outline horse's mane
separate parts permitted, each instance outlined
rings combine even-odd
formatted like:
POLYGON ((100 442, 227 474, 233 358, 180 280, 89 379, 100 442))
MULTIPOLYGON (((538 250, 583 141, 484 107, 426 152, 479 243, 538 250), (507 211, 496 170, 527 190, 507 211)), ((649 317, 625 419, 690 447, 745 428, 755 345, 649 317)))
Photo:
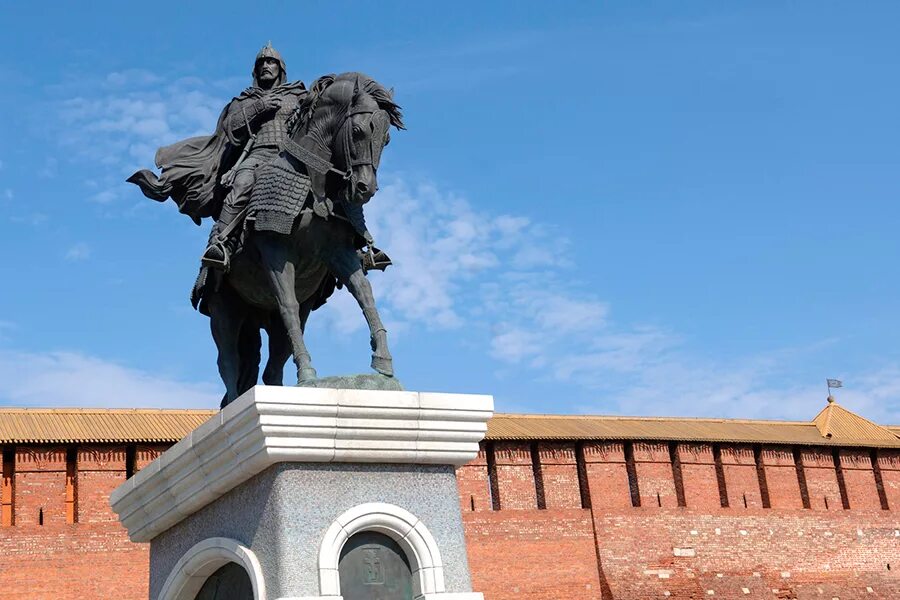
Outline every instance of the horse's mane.
POLYGON ((389 90, 370 77, 362 73, 354 72, 348 72, 338 75, 330 74, 318 78, 311 86, 309 92, 301 103, 292 119, 296 122, 292 128, 295 131, 304 127, 310 120, 318 105, 320 99, 327 93, 334 93, 339 94, 335 101, 355 102, 357 96, 349 94, 363 93, 372 97, 380 108, 386 111, 392 125, 399 129, 405 129, 400 106, 393 101, 393 90, 389 90), (334 86, 339 83, 348 83, 352 85, 334 86))

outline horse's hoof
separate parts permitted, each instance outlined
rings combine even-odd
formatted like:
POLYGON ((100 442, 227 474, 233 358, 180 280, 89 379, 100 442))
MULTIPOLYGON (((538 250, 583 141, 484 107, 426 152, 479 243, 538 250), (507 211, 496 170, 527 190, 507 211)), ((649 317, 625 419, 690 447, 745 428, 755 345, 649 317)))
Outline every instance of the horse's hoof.
POLYGON ((298 385, 312 381, 317 379, 317 374, 315 369, 311 367, 299 369, 297 375, 298 385))
POLYGON ((394 373, 393 366, 391 358, 386 358, 373 355, 371 361, 371 367, 379 373, 388 377, 393 377, 394 373))

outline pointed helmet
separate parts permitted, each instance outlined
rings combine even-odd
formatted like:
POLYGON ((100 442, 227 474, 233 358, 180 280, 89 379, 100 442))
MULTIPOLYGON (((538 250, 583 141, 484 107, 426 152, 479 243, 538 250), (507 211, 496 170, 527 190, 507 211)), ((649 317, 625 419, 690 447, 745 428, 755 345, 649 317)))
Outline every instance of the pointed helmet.
POLYGON ((254 62, 253 70, 252 74, 254 87, 258 87, 257 74, 257 68, 260 61, 266 58, 272 58, 278 61, 280 68, 280 74, 275 84, 276 86, 285 83, 287 76, 285 63, 282 57, 278 51, 272 47, 270 40, 258 53, 254 62))

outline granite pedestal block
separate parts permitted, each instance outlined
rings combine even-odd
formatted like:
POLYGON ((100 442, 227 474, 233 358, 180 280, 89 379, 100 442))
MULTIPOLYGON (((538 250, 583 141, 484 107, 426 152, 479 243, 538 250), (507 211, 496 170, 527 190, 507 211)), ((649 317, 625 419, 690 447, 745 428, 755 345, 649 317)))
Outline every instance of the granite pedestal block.
POLYGON ((231 562, 244 567, 252 584, 254 600, 341 600, 340 555, 346 541, 358 533, 375 532, 391 537, 404 552, 411 572, 413 598, 424 600, 480 600, 482 595, 471 590, 454 467, 474 459, 494 406, 491 396, 382 391, 267 387, 257 386, 209 420, 112 493, 111 502, 133 541, 150 542, 150 598, 154 600, 194 600, 208 577, 231 562))

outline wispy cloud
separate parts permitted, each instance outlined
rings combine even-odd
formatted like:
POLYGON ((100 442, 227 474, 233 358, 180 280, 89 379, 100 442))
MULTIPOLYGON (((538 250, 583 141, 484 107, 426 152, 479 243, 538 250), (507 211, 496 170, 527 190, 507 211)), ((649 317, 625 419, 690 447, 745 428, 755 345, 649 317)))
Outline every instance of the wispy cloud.
POLYGON ((74 352, 33 353, 0 349, 0 404, 17 406, 104 407, 149 407, 212 408, 217 406, 221 396, 216 385, 211 383, 187 382, 138 370, 107 360, 74 352))
POLYGON ((85 242, 78 242, 68 249, 65 254, 65 260, 72 262, 77 262, 84 261, 90 258, 92 252, 90 246, 85 242))
POLYGON ((19 224, 25 224, 33 227, 37 227, 46 223, 49 219, 48 215, 40 212, 32 212, 32 213, 12 215, 10 218, 11 222, 19 224))
MULTIPOLYGON (((87 87, 81 81, 76 89, 59 90, 69 96, 61 103, 58 113, 64 132, 60 137, 60 143, 83 161, 124 172, 140 167, 150 167, 157 148, 188 137, 212 133, 219 113, 230 97, 221 87, 221 82, 210 82, 194 77, 181 77, 169 81, 149 71, 133 69, 109 74, 87 87)), ((101 202, 112 200, 108 197, 92 199, 101 202)))
MULTIPOLYGON (((430 184, 412 185, 396 178, 386 184, 366 210, 370 228, 380 246, 390 254, 396 265, 371 277, 382 313, 401 330, 412 327, 451 331, 461 327, 488 332, 485 354, 497 362, 498 372, 533 381, 553 382, 599 400, 563 406, 565 410, 592 413, 810 419, 824 400, 821 387, 798 382, 794 370, 823 350, 821 343, 802 348, 777 348, 728 360, 696 352, 680 333, 656 324, 624 324, 616 321, 614 308, 579 281, 576 268, 566 258, 571 243, 551 227, 517 215, 495 214, 430 184)), ((856 404, 866 416, 883 422, 900 421, 900 371, 888 369, 853 375, 856 392, 843 394, 849 404, 856 404)), ((323 309, 332 327, 342 332, 354 331, 365 324, 349 294, 338 292, 323 309)))

